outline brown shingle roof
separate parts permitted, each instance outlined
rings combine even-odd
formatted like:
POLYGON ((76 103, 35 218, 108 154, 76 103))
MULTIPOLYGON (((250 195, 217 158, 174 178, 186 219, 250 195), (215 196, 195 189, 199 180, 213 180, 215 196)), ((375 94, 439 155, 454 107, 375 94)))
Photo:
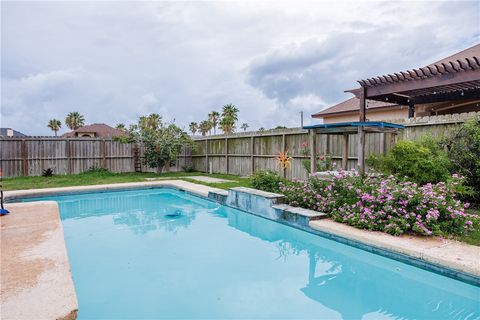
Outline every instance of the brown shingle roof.
POLYGON ((98 137, 105 138, 109 138, 115 136, 122 136, 126 134, 122 131, 102 123, 98 124, 93 124, 84 126, 76 130, 63 134, 62 137, 73 137, 77 136, 77 133, 95 133, 95 136, 98 137))
MULTIPOLYGON (((359 110, 359 99, 355 97, 349 99, 331 107, 330 107, 312 115, 315 118, 322 117, 326 115, 342 114, 357 111, 359 110)), ((398 106, 395 104, 376 101, 372 100, 367 101, 367 106, 369 110, 389 107, 398 106)))

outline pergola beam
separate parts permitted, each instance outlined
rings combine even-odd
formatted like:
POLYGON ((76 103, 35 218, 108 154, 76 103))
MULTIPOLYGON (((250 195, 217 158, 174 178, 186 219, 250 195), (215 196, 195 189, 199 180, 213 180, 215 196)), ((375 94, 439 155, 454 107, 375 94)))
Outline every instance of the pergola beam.
POLYGON ((365 96, 368 99, 373 97, 416 90, 429 89, 437 87, 457 84, 476 81, 480 80, 478 70, 466 70, 468 71, 440 74, 427 78, 420 78, 403 81, 389 82, 376 85, 370 85, 366 83, 362 84, 363 80, 359 83, 366 89, 365 96))

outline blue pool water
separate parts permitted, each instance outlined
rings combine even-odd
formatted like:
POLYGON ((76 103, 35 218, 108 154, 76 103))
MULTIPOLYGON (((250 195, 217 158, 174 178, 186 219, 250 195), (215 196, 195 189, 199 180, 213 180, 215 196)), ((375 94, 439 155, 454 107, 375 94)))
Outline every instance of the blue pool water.
POLYGON ((390 319, 480 319, 480 288, 361 250, 178 191, 167 189, 138 190, 49 197, 36 200, 55 200, 59 203, 68 253, 79 303, 79 319, 216 318, 243 318, 390 319))

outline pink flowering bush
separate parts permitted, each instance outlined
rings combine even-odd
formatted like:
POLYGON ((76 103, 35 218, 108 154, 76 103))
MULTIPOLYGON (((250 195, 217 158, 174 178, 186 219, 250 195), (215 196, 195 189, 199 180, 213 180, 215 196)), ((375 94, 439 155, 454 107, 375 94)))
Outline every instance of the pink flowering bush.
POLYGON ((398 180, 393 176, 385 176, 377 174, 370 174, 362 178, 356 171, 343 171, 324 180, 313 177, 306 181, 296 181, 280 184, 280 190, 285 196, 288 204, 327 213, 333 220, 361 228, 382 231, 395 235, 406 233, 425 235, 463 234, 473 229, 473 225, 478 223, 478 216, 464 212, 469 205, 456 199, 456 191, 462 186, 463 178, 455 174, 448 181, 435 184, 428 183, 422 186, 412 182, 398 180))

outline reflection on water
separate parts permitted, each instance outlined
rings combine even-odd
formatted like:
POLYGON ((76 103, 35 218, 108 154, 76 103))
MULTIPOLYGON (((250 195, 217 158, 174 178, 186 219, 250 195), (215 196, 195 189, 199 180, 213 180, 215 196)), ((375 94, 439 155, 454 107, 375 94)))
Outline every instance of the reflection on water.
MULTIPOLYGON (((136 191, 131 191, 127 193, 119 192, 92 194, 79 195, 72 199, 60 201, 60 210, 63 220, 74 219, 81 219, 82 217, 97 216, 112 216, 114 223, 118 225, 124 225, 131 229, 134 233, 144 234, 159 229, 163 229, 169 232, 175 232, 179 229, 186 229, 192 222, 195 218, 196 210, 199 204, 191 203, 185 204, 185 197, 180 194, 174 196, 164 190, 153 190, 147 193, 139 193, 136 191), (152 196, 161 196, 161 202, 152 202, 152 196)), ((215 210, 219 206, 213 205, 210 210, 215 210)))
POLYGON ((329 240, 271 221, 173 190, 155 189, 140 191, 115 192, 44 198, 39 200, 53 199, 59 202, 74 279, 80 306, 80 318, 300 318, 347 319, 480 319, 480 288, 475 287, 329 240))
POLYGON ((230 214, 227 219, 230 226, 263 240, 273 242, 278 248, 280 257, 287 260, 289 256, 297 256, 303 254, 308 258, 308 280, 305 286, 300 289, 306 296, 341 314, 343 319, 360 319, 367 314, 375 316, 375 314, 394 319, 415 319, 427 317, 431 319, 480 319, 480 289, 469 285, 462 285, 465 291, 453 285, 456 281, 388 259, 345 246, 331 241, 312 241, 316 236, 266 220, 261 225, 250 216, 242 214, 230 214))

